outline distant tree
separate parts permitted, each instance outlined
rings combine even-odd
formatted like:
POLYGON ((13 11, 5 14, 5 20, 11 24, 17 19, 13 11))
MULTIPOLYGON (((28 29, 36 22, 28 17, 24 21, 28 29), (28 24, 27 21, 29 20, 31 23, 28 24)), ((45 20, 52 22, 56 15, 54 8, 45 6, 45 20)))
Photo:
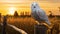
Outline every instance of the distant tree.
POLYGON ((24 15, 24 12, 19 13, 22 15, 24 15))
POLYGON ((52 15, 52 11, 48 11, 50 12, 50 15, 52 15))
POLYGON ((49 17, 50 17, 54 16, 52 15, 52 11, 49 11, 50 15, 49 13, 49 17))
POLYGON ((60 11, 60 7, 58 7, 59 9, 59 13, 60 11))
POLYGON ((24 16, 24 12, 20 12, 20 16, 24 16))
POLYGON ((17 11, 15 11, 14 16, 17 17, 18 15, 17 11))

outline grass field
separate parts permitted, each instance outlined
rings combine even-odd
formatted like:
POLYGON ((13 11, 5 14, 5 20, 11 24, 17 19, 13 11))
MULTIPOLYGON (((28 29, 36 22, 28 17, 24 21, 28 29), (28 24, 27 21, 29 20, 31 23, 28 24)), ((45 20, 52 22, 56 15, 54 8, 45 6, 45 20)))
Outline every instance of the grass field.
MULTIPOLYGON (((16 17, 18 18, 11 17, 13 18, 7 18, 7 23, 10 24, 11 24, 25 31, 29 34, 34 34, 34 25, 36 24, 35 20, 31 17, 23 17, 25 18, 21 17, 16 17)), ((20 34, 20 33, 16 31, 12 28, 7 26, 6 31, 7 34, 20 34)), ((60 23, 60 18, 55 18, 57 17, 53 18, 49 18, 49 19, 52 24, 56 23, 60 23)), ((0 32, 1 34, 2 27, 0 24, 0 32)))

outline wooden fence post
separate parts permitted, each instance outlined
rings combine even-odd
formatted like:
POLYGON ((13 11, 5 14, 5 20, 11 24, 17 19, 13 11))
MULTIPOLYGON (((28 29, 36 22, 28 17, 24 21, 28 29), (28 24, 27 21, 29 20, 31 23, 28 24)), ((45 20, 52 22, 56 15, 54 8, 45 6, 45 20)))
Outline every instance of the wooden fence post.
POLYGON ((3 18, 3 23, 2 30, 2 34, 6 34, 6 29, 7 21, 7 17, 5 15, 3 18))
POLYGON ((47 34, 48 27, 45 25, 35 25, 34 28, 34 34, 47 34))

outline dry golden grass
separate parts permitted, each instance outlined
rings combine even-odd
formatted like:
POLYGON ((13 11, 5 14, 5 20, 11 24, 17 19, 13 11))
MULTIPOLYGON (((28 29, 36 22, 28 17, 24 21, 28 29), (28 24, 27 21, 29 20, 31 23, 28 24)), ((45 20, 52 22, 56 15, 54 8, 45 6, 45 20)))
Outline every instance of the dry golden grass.
MULTIPOLYGON (((24 17, 16 17, 18 18, 11 17, 13 18, 8 18, 7 21, 8 24, 10 24, 14 25, 19 28, 24 30, 29 34, 34 34, 34 25, 36 24, 35 20, 31 17, 27 17, 23 18, 24 17)), ((7 31, 9 34, 17 34, 19 32, 17 32, 13 29, 11 27, 7 27, 7 31), (15 32, 16 32, 17 33, 15 33, 15 32)), ((49 18, 49 19, 52 24, 56 23, 60 23, 60 18, 49 18)))

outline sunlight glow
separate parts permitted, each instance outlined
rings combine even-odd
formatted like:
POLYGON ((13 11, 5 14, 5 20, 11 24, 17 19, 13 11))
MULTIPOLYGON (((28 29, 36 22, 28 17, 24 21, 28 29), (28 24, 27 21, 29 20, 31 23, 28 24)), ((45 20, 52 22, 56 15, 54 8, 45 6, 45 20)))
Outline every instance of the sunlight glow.
POLYGON ((15 7, 10 7, 9 10, 8 14, 13 15, 16 9, 15 7))

